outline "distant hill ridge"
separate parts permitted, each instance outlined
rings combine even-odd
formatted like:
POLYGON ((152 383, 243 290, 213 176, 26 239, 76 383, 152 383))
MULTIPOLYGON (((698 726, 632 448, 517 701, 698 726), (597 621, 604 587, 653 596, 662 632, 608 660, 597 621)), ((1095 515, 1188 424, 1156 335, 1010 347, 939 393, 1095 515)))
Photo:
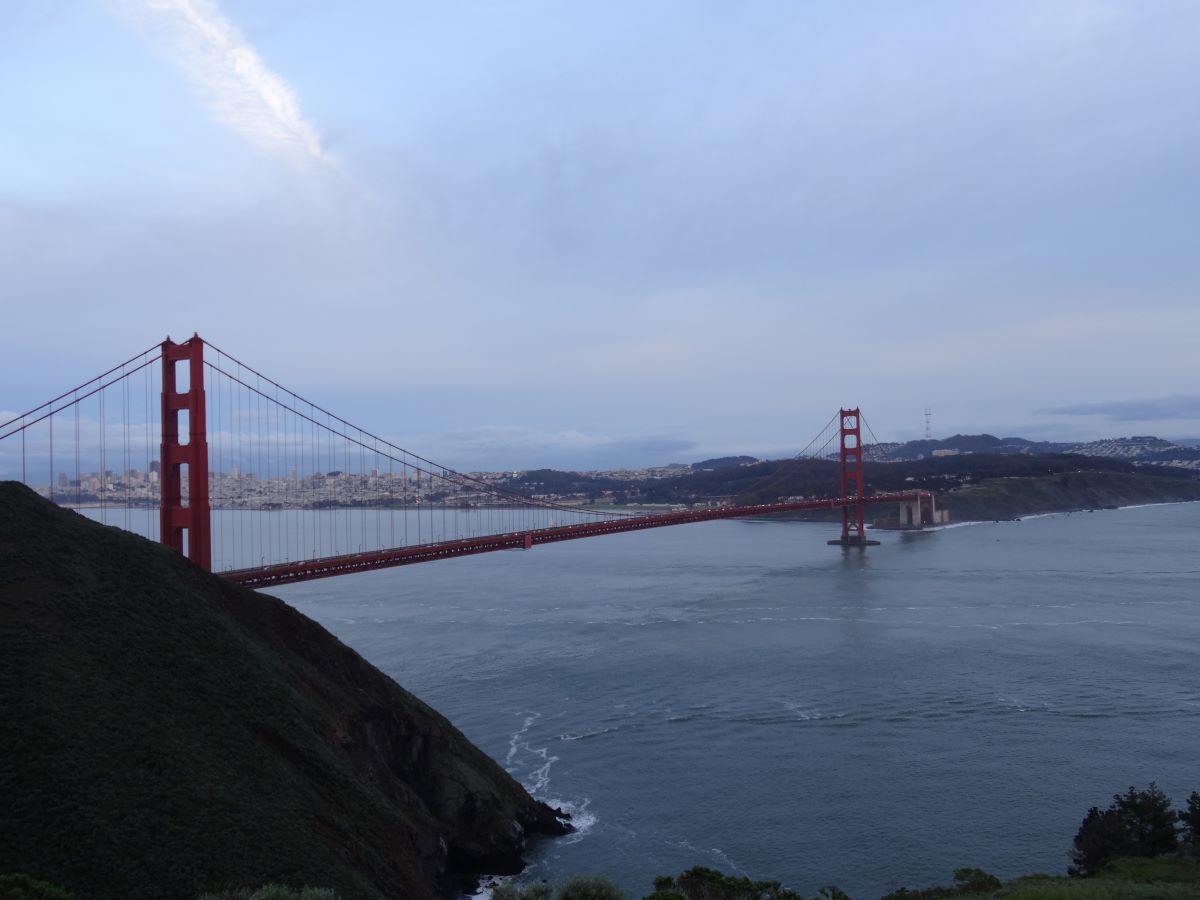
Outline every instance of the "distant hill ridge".
POLYGON ((343 898, 432 900, 480 872, 518 872, 528 835, 564 833, 569 828, 434 710, 403 689, 318 625, 276 598, 251 592, 204 572, 161 546, 53 506, 16 482, 0 482, 0 826, 0 872, 24 872, 90 898, 194 898, 204 891, 277 882, 334 887, 343 898))
POLYGON ((759 461, 755 456, 737 455, 709 459, 691 464, 690 468, 695 471, 709 471, 753 464, 759 461))
POLYGON ((970 435, 959 434, 943 439, 923 439, 900 443, 865 444, 864 453, 867 460, 881 462, 903 462, 959 453, 984 453, 1004 455, 1040 455, 1073 454, 1094 457, 1124 459, 1139 463, 1174 464, 1189 468, 1200 468, 1200 448, 1183 445, 1152 436, 1136 436, 1105 439, 1081 443, 1034 441, 1018 437, 996 437, 990 434, 970 435))

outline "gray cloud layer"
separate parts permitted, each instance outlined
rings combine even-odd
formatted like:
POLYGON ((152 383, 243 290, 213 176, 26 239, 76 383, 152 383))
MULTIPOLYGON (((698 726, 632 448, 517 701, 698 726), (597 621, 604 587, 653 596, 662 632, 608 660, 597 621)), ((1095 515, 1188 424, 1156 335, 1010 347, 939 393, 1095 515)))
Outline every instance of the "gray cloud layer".
POLYGON ((1041 410, 1044 414, 1074 416, 1100 416, 1113 423, 1182 420, 1200 420, 1200 395, 1180 395, 1168 396, 1136 400, 1086 403, 1041 410))
MULTIPOLYGON (((342 175, 293 171, 211 124, 211 108, 170 82, 179 75, 116 16, 107 27, 66 6, 84 34, 76 48, 53 47, 57 25, 26 30, 47 58, 71 59, 62 90, 12 120, 18 154, 0 194, 0 295, 5 300, 4 406, 31 406, 155 339, 199 332, 296 390, 418 451, 487 468, 497 434, 552 435, 525 443, 529 465, 604 459, 648 464, 679 456, 802 447, 838 405, 862 405, 881 440, 919 436, 928 404, 938 433, 1004 430, 1039 411, 1098 407, 1111 397, 1159 397, 1199 380, 1200 258, 1194 247, 1200 156, 1200 9, 1188 2, 868 5, 695 3, 564 5, 532 2, 462 10, 365 3, 366 16, 316 3, 264 30, 234 21, 258 61, 295 93, 283 119, 336 136, 342 175), (104 131, 69 131, 94 104, 104 131)), ((1108 423, 1152 421, 1143 405, 1107 405, 1108 423)), ((42 84, 36 64, 22 71, 0 59, 0 82, 42 84)), ((1062 439, 1098 437, 1094 421, 1055 422, 1062 439)), ((1200 431, 1195 406, 1165 406, 1182 430, 1200 431)), ((199 4, 230 19, 242 7, 199 4)), ((303 127, 289 144, 309 154, 303 127)))

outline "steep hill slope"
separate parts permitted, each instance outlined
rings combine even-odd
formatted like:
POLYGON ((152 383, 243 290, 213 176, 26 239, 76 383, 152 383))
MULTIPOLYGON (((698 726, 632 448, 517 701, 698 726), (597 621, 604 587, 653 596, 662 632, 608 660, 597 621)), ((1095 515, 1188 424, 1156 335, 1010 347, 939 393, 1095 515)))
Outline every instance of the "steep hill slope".
POLYGON ((1165 478, 1137 473, 1082 471, 1039 476, 992 478, 939 493, 938 504, 951 511, 954 521, 1003 519, 1030 514, 1167 502, 1200 501, 1200 481, 1193 479, 1165 478))
POLYGON ((18 484, 0 484, 0 872, 19 871, 58 883, 87 898, 190 898, 205 890, 275 881, 333 887, 350 898, 431 898, 472 873, 516 871, 527 834, 562 834, 566 827, 440 715, 378 671, 318 625, 275 598, 238 588, 191 565, 167 549, 53 506, 18 484))

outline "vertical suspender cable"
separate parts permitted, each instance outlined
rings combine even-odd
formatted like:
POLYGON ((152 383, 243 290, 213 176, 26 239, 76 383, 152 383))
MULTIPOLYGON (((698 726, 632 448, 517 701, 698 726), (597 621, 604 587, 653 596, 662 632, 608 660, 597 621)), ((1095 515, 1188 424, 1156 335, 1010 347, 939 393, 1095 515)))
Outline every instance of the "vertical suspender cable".
POLYGON ((256 391, 254 395, 254 420, 258 426, 253 439, 258 445, 256 449, 258 472, 254 473, 258 476, 254 483, 254 488, 258 501, 258 509, 254 510, 254 514, 258 519, 258 561, 260 566, 266 562, 266 542, 270 535, 264 533, 263 482, 269 474, 263 471, 263 397, 256 391))
POLYGON ((360 552, 366 543, 365 530, 365 477, 365 461, 361 444, 358 448, 359 466, 359 474, 354 483, 355 489, 358 493, 359 517, 359 538, 358 545, 360 552))
POLYGON ((99 486, 101 517, 101 522, 107 525, 107 507, 106 434, 106 390, 102 388, 99 394, 100 426, 100 471, 99 486))
POLYGON ((269 450, 268 454, 271 461, 272 469, 270 473, 268 500, 272 518, 270 531, 272 539, 272 550, 271 563, 282 561, 284 555, 282 551, 282 540, 283 536, 280 532, 280 526, 275 516, 277 499, 281 494, 279 481, 279 462, 280 446, 278 438, 278 414, 274 403, 268 399, 267 406, 270 425, 269 450))
POLYGON ((54 431, 53 427, 54 419, 54 413, 52 408, 49 418, 49 486, 49 498, 51 502, 55 502, 54 493, 54 431))
MULTIPOLYGON (((149 390, 150 378, 149 367, 143 370, 144 418, 144 425, 145 433, 144 437, 145 459, 145 475, 146 493, 149 498, 151 481, 150 474, 150 449, 151 445, 150 416, 150 394, 149 390)), ((148 501, 145 505, 146 517, 146 528, 147 536, 153 539, 151 519, 151 505, 148 501)))
MULTIPOLYGON (((346 526, 346 536, 345 553, 353 552, 354 543, 352 534, 353 518, 352 513, 353 509, 354 483, 350 480, 351 494, 345 516, 346 526)), ((351 452, 348 438, 343 437, 345 464, 342 480, 346 481, 350 478, 351 468, 351 452)))
MULTIPOLYGON (((234 493, 234 508, 236 512, 236 538, 233 543, 237 551, 245 552, 246 544, 245 538, 246 492, 245 484, 246 472, 246 457, 242 449, 242 437, 241 394, 241 385, 238 384, 238 406, 234 423, 234 432, 238 438, 238 448, 234 452, 237 460, 230 469, 229 487, 234 493), (238 473, 236 479, 232 476, 234 472, 238 473)), ((250 559, 239 559, 238 567, 243 568, 250 564, 250 559)), ((237 374, 241 375, 241 366, 239 365, 237 374)))
POLYGON ((81 473, 80 450, 80 411, 77 399, 73 401, 74 417, 75 464, 76 509, 80 507, 82 502, 81 495, 81 473))
POLYGON ((218 488, 223 482, 221 475, 222 470, 221 425, 220 418, 221 408, 216 371, 206 359, 206 425, 208 429, 210 488, 209 492, 213 554, 212 567, 214 572, 223 570, 224 557, 223 534, 221 519, 221 495, 218 488))
POLYGON ((124 513, 125 529, 129 531, 130 523, 130 485, 129 472, 130 434, 128 377, 122 379, 122 405, 123 427, 123 466, 122 479, 125 489, 125 506, 124 513))

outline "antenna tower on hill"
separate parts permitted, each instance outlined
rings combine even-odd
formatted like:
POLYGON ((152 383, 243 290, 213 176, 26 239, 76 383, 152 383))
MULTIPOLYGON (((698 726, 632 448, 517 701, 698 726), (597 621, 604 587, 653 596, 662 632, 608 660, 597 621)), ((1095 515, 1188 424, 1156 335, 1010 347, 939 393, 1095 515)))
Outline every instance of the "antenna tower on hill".
POLYGON ((927 406, 924 411, 925 423, 925 440, 932 440, 931 420, 932 412, 931 408, 927 406))

